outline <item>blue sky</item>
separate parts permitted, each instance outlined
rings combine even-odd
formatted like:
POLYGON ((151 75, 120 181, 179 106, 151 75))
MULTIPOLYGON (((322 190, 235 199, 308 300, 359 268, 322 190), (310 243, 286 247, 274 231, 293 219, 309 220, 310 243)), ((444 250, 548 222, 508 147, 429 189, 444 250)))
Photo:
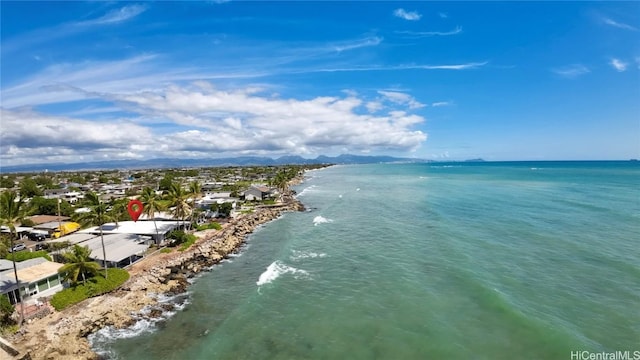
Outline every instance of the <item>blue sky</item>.
POLYGON ((160 2, 1 2, 1 111, 0 160, 3 165, 165 157, 195 158, 246 155, 292 155, 383 154, 440 160, 461 160, 480 157, 490 160, 621 159, 640 158, 640 2, 470 2, 160 2))

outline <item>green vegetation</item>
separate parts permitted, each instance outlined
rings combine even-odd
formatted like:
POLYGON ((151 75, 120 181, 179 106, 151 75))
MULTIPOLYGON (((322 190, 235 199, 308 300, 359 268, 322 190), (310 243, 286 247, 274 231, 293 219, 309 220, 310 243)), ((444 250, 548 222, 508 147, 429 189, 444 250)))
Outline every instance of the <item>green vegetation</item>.
POLYGON ((86 275, 95 276, 100 269, 100 265, 90 259, 91 252, 87 246, 74 245, 72 252, 66 252, 63 254, 66 264, 59 269, 58 272, 64 275, 66 281, 71 281, 72 284, 77 284, 79 274, 82 278, 82 282, 86 283, 86 275))
POLYGON ((0 178, 0 188, 6 188, 10 189, 14 187, 15 185, 15 178, 13 177, 8 176, 4 177, 5 176, 1 177, 0 178))
POLYGON ((98 296, 107 293, 116 289, 129 279, 129 274, 126 270, 117 268, 107 269, 108 275, 107 279, 100 273, 89 279, 84 284, 80 283, 63 290, 55 294, 51 300, 51 304, 56 310, 60 311, 72 305, 91 297, 98 296))
POLYGON ((199 231, 207 230, 211 229, 220 230, 222 229, 222 227, 219 223, 215 222, 199 225, 195 228, 199 231))
MULTIPOLYGON (((34 196, 29 203, 29 213, 36 215, 58 215, 58 199, 47 199, 41 196, 34 196)), ((73 207, 66 201, 61 201, 60 206, 60 212, 62 216, 69 216, 73 214, 73 207)))
POLYGON ((21 181, 20 185, 20 189, 19 191, 22 197, 29 198, 27 197, 42 196, 43 192, 38 188, 38 184, 32 179, 30 178, 25 178, 21 181))
POLYGON ((10 302, 6 294, 2 294, 0 297, 0 328, 5 328, 5 327, 13 324, 11 317, 15 309, 13 305, 10 302))
POLYGON ((170 244, 170 246, 176 246, 180 245, 178 251, 183 251, 187 249, 197 240, 196 236, 192 234, 188 234, 181 230, 174 230, 169 233, 167 238, 174 240, 170 244))
POLYGON ((160 253, 170 253, 174 250, 170 248, 164 248, 160 250, 160 253))
POLYGON ((20 262, 31 259, 42 257, 48 260, 48 261, 52 261, 52 259, 44 249, 39 251, 32 252, 26 251, 20 251, 13 253, 8 253, 5 258, 12 261, 20 262))
POLYGON ((182 251, 180 252, 187 250, 190 246, 194 244, 197 239, 197 237, 196 236, 192 234, 188 234, 187 236, 186 234, 186 238, 185 242, 182 243, 179 248, 178 251, 182 251))
MULTIPOLYGON (((17 234, 15 226, 16 223, 20 223, 24 217, 23 197, 19 197, 15 191, 9 191, 1 193, 0 197, 0 224, 8 227, 10 231, 9 237, 11 249, 14 245, 14 241, 17 237, 17 234)), ((16 262, 14 260, 13 265, 15 283, 19 285, 19 279, 18 279, 16 262)), ((21 307, 21 315, 19 325, 21 325, 24 319, 24 307, 21 307)))

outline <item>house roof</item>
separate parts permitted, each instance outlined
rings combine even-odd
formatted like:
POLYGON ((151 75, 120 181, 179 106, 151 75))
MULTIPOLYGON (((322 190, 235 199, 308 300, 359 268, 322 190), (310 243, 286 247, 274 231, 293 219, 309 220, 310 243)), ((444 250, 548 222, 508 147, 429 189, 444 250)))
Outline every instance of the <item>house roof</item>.
MULTIPOLYGON (((64 265, 62 264, 48 261, 47 259, 41 257, 39 258, 31 259, 16 263, 18 278, 21 283, 31 283, 48 277, 57 273, 58 269, 64 265)), ((12 265, 10 269, 0 272, 0 292, 5 293, 16 286, 12 265)))
POLYGON ((59 218, 61 221, 65 221, 70 219, 69 217, 65 216, 57 217, 59 216, 49 215, 35 215, 28 218, 36 225, 45 224, 43 223, 52 222, 57 222, 59 218))
MULTIPOLYGON (((104 236, 104 241, 106 257, 106 260, 112 262, 118 262, 128 258, 133 255, 142 255, 150 246, 140 242, 144 241, 137 235, 133 234, 109 234, 104 236)), ((90 258, 97 260, 104 260, 103 254, 102 241, 100 237, 96 237, 84 243, 91 251, 90 258)))
POLYGON ((57 230, 60 225, 64 226, 71 222, 66 221, 62 221, 58 222, 56 218, 56 221, 53 221, 36 225, 34 228, 38 229, 57 230))
MULTIPOLYGON (((120 221, 116 227, 115 223, 107 223, 101 226, 104 234, 134 234, 151 236, 156 235, 156 231, 155 226, 158 228, 158 233, 162 234, 172 230, 179 226, 179 221, 156 221, 154 226, 154 221, 120 221)), ((92 227, 80 231, 80 233, 84 233, 99 234, 100 230, 99 227, 92 227)))
POLYGON ((54 240, 50 240, 46 242, 49 243, 58 243, 67 242, 67 241, 72 245, 80 243, 88 240, 97 236, 97 235, 92 234, 88 233, 74 233, 59 238, 54 240))

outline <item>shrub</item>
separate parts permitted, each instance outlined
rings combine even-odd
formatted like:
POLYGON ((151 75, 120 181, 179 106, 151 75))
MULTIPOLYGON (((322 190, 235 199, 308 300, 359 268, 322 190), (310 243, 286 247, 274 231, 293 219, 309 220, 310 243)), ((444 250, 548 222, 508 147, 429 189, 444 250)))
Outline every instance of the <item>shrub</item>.
POLYGON ((51 258, 45 250, 41 250, 39 251, 32 252, 26 251, 20 251, 13 253, 9 253, 6 257, 6 259, 13 261, 19 262, 35 258, 42 257, 52 262, 51 258))
POLYGON ((0 326, 4 326, 12 324, 11 316, 15 309, 8 299, 7 295, 2 294, 0 297, 0 326))
POLYGON ((202 224, 204 225, 199 225, 195 228, 199 231, 213 229, 217 230, 221 230, 222 228, 222 227, 219 223, 215 222, 210 222, 212 223, 202 224))
POLYGON ((188 234, 187 236, 186 234, 186 240, 183 242, 178 250, 180 251, 184 251, 194 244, 197 239, 197 237, 196 236, 192 234, 188 234))
POLYGON ((98 296, 107 293, 116 289, 129 279, 129 274, 126 270, 117 268, 111 268, 107 270, 108 278, 104 279, 104 274, 101 272, 97 275, 87 280, 84 284, 80 283, 65 289, 53 295, 50 303, 56 310, 60 311, 72 305, 91 297, 98 296))
POLYGON ((159 251, 162 253, 171 253, 173 250, 169 248, 164 248, 159 251))

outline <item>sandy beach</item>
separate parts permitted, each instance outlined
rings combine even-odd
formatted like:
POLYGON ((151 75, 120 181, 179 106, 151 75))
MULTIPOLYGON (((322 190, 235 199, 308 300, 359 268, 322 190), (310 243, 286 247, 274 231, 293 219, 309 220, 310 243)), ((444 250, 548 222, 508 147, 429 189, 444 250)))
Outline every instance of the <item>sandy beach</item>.
MULTIPOLYGON (((185 292, 189 284, 187 279, 219 262, 237 249, 245 242, 246 236, 252 232, 259 226, 277 218, 287 211, 304 211, 303 205, 289 194, 284 197, 282 204, 259 207, 252 213, 242 214, 228 223, 220 231, 208 230, 194 233, 199 239, 188 250, 181 252, 175 250, 170 253, 157 252, 135 264, 129 270, 131 277, 122 287, 110 293, 83 301, 60 312, 54 312, 42 318, 27 323, 15 334, 8 339, 21 353, 13 359, 98 359, 90 347, 86 337, 104 327, 125 328, 135 323, 133 315, 148 307, 159 306, 157 299, 158 294, 175 294, 185 292)), ((8 356, 3 351, 2 356, 8 356)))

